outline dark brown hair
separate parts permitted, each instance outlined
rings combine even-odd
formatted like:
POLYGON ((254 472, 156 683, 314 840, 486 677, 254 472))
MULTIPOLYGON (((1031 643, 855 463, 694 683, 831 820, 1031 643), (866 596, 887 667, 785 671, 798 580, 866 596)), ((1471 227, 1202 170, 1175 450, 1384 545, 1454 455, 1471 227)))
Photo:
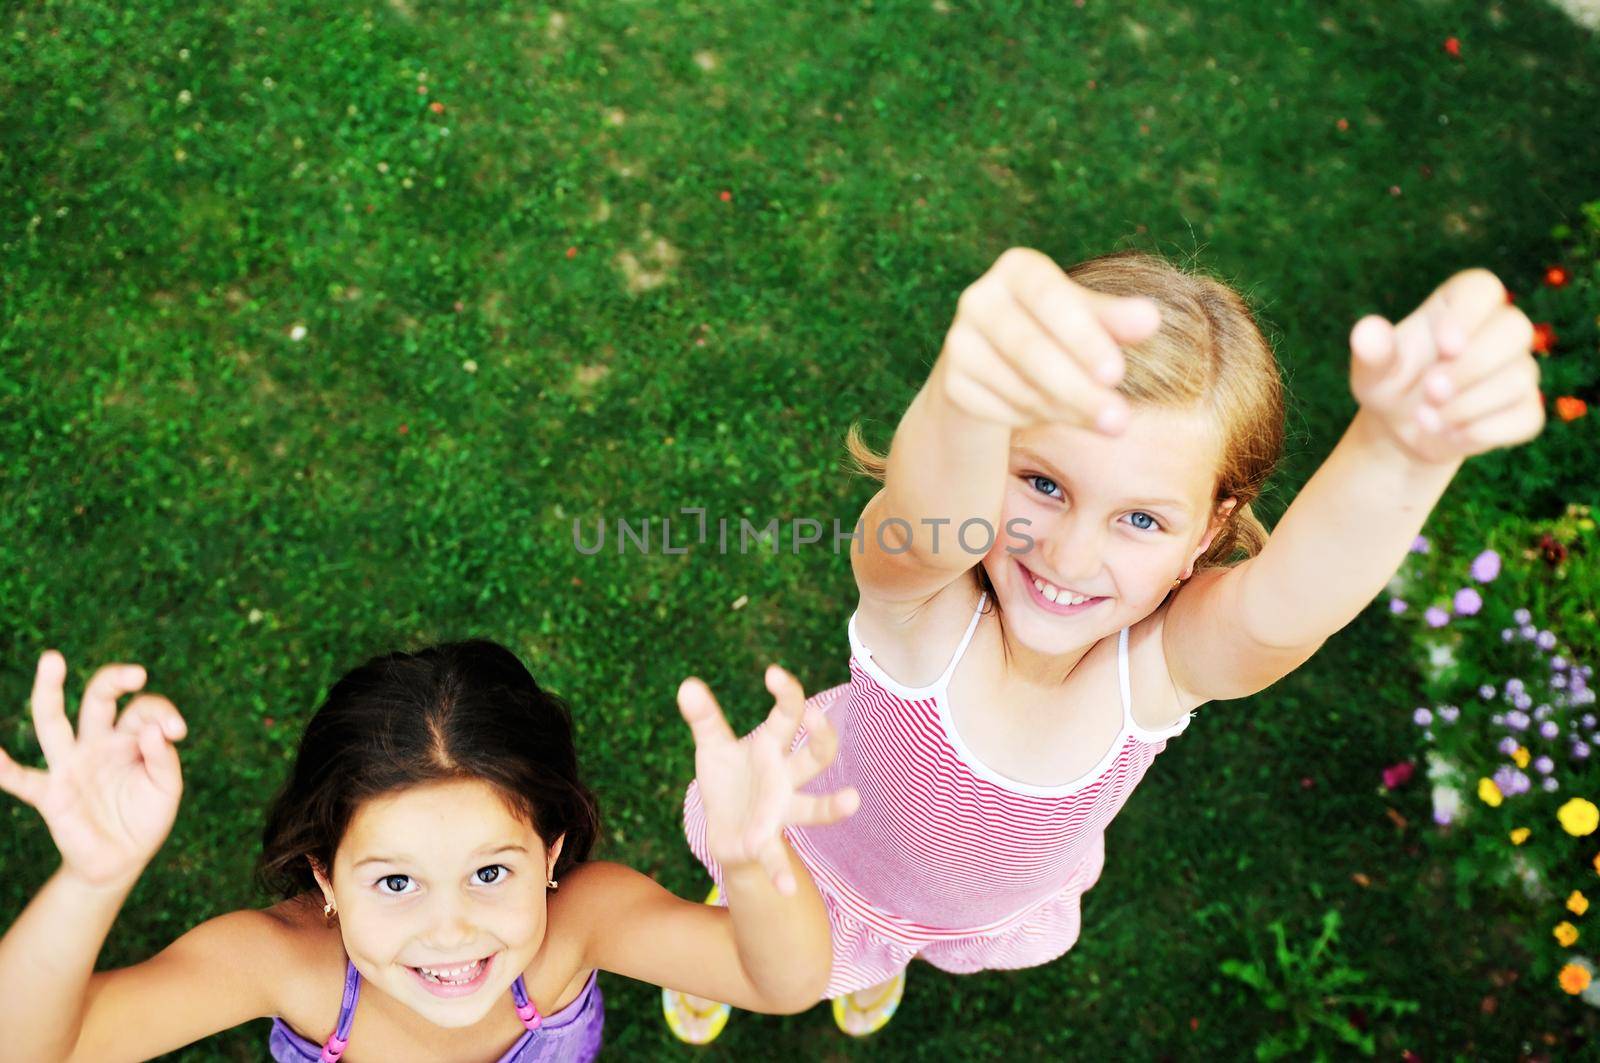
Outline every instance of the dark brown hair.
POLYGON ((311 860, 327 869, 357 809, 370 799, 421 784, 475 778, 493 786, 514 812, 527 820, 547 844, 565 835, 555 875, 586 859, 598 833, 598 812, 592 795, 580 779, 567 704, 540 688, 521 661, 507 648, 489 640, 467 640, 375 657, 339 678, 305 728, 288 781, 268 814, 258 874, 264 886, 286 899, 315 888, 311 860))

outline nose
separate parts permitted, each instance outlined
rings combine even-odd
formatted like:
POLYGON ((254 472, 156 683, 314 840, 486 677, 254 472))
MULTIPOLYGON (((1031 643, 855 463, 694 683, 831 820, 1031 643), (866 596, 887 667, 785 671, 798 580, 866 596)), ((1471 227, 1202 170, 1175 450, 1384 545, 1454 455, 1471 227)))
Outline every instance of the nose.
POLYGON ((1097 520, 1071 513, 1062 515, 1051 529, 1051 533, 1041 544, 1044 559, 1052 574, 1074 590, 1091 589, 1098 585, 1104 546, 1105 529, 1097 520))
POLYGON ((435 898, 424 940, 428 946, 441 952, 448 952, 476 941, 479 935, 473 916, 471 902, 451 891, 444 891, 435 898))

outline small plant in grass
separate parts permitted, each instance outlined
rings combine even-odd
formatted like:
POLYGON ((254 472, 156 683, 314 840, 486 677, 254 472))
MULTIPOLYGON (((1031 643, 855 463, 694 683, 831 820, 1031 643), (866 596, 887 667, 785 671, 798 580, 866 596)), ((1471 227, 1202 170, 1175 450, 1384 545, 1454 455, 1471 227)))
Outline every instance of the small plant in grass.
POLYGON ((1589 507, 1573 504, 1556 521, 1505 520, 1483 540, 1458 551, 1442 538, 1420 538, 1391 586, 1396 602, 1430 602, 1424 611, 1392 608, 1398 621, 1408 624, 1425 666, 1430 704, 1410 709, 1426 751, 1435 823, 1441 829, 1431 840, 1454 864, 1457 905, 1468 907, 1471 886, 1520 884, 1532 908, 1525 936, 1534 976, 1599 1007, 1600 995, 1588 957, 1600 935, 1585 918, 1592 901, 1600 901, 1600 723, 1591 661, 1600 655, 1600 625, 1594 610, 1600 599, 1600 572, 1594 562, 1600 546, 1589 507))
POLYGON ((1339 1053, 1340 1045, 1353 1046, 1369 1057, 1375 1054, 1375 1034, 1363 1028, 1366 1015, 1404 1015, 1418 1010, 1417 1002, 1397 999, 1380 992, 1353 992, 1370 976, 1350 966, 1336 954, 1340 916, 1336 910, 1325 911, 1320 935, 1302 951, 1290 946, 1282 919, 1268 925, 1273 938, 1272 955, 1265 957, 1259 936, 1251 935, 1249 959, 1230 958, 1220 963, 1220 971, 1257 991, 1264 1005, 1287 1022, 1287 1028, 1277 1030, 1258 1041, 1254 1057, 1263 1063, 1290 1056, 1324 1061, 1339 1053), (1352 1015, 1363 1016, 1359 1027, 1352 1015))

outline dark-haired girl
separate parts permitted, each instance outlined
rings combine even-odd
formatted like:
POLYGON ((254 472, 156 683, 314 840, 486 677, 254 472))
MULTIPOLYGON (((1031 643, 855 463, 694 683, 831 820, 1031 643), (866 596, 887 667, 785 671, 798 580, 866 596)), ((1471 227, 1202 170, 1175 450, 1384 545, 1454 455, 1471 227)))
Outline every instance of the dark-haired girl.
POLYGON ((828 919, 814 885, 782 836, 787 825, 833 821, 855 809, 853 791, 816 796, 798 790, 832 760, 831 734, 792 676, 773 666, 765 679, 777 703, 764 725, 737 742, 708 688, 691 678, 677 696, 696 743, 697 773, 725 877, 728 909, 681 900, 626 866, 586 859, 598 825, 593 799, 579 777, 566 707, 539 687, 514 654, 492 642, 472 641, 377 657, 340 678, 308 724, 289 780, 268 817, 260 870, 286 899, 268 909, 238 911, 205 921, 143 964, 96 973, 93 965, 118 909, 174 822, 182 786, 176 751, 187 725, 169 700, 145 692, 118 712, 117 698, 142 689, 147 676, 138 665, 106 665, 86 684, 75 734, 64 707, 65 661, 52 650, 39 660, 31 708, 46 770, 21 767, 0 750, 0 786, 42 813, 63 863, 0 941, 0 1021, 7 1059, 142 1061, 257 1017, 273 1017, 270 1052, 277 1061, 450 1060, 588 1060, 599 1051, 603 1009, 594 974, 601 969, 767 1012, 795 1012, 817 1001, 829 977, 828 919), (803 721, 812 740, 791 755, 788 747, 803 721))

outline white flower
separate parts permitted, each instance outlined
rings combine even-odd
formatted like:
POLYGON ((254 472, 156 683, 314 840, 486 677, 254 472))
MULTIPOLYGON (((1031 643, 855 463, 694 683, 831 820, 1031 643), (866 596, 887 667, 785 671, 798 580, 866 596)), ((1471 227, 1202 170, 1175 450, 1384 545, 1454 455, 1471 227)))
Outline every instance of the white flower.
POLYGON ((260 623, 264 617, 264 613, 259 608, 252 608, 248 615, 248 622, 253 625, 260 623))
POLYGON ((1460 792, 1452 786, 1441 784, 1432 787, 1432 807, 1437 820, 1441 815, 1453 822, 1459 817, 1462 805, 1460 792))
POLYGON ((472 359, 467 359, 462 364, 463 370, 470 374, 475 374, 478 370, 478 363, 472 359))
POLYGON ((304 325, 297 323, 290 329, 289 336, 291 340, 297 342, 301 341, 305 338, 307 331, 304 325))

